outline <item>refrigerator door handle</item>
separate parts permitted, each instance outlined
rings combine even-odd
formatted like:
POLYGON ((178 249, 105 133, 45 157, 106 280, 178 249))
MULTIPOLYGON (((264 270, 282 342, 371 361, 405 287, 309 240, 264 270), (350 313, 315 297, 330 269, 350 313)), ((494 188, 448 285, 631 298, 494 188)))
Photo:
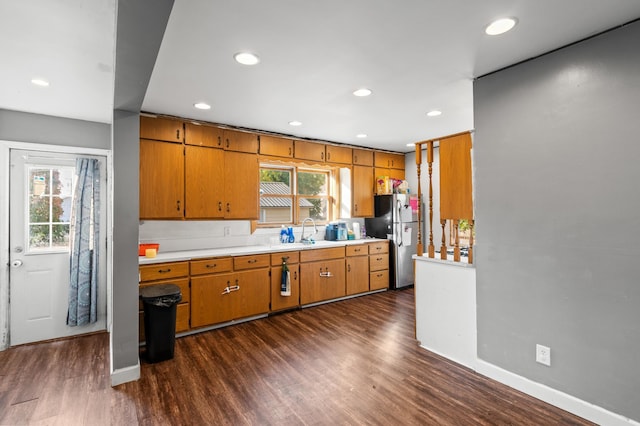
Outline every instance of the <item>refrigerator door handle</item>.
POLYGON ((397 213, 398 221, 396 224, 396 230, 395 234, 398 247, 402 246, 403 244, 402 233, 403 228, 402 217, 402 202, 398 199, 396 202, 397 213))

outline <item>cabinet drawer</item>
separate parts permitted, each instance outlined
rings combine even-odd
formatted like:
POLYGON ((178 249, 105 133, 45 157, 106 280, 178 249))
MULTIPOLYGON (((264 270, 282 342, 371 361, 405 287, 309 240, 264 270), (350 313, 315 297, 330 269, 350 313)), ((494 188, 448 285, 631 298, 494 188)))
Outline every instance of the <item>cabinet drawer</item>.
POLYGON ((140 282, 160 280, 165 280, 171 278, 189 276, 189 262, 174 262, 172 263, 165 263, 140 266, 139 268, 140 282))
POLYGON ((362 244, 363 245, 352 245, 346 246, 346 256, 357 256, 368 255, 368 249, 366 245, 362 244))
POLYGON ((345 247, 343 246, 341 247, 330 248, 320 249, 315 249, 305 250, 300 253, 300 262, 308 262, 312 261, 334 259, 341 258, 345 257, 345 247))
POLYGON ((369 254, 388 253, 389 249, 388 242, 384 241, 386 242, 370 243, 369 246, 369 254))
POLYGON ((223 258, 215 258, 202 260, 190 261, 191 275, 198 275, 215 273, 226 272, 231 271, 232 267, 232 257, 225 257, 223 258))
POLYGON ((390 268, 389 267, 389 254, 384 253, 377 255, 370 255, 370 271, 378 271, 390 268))
POLYGON ((240 270, 261 268, 270 266, 270 254, 260 254, 262 255, 240 256, 233 258, 234 270, 240 270))
MULTIPOLYGON (((174 284, 180 287, 182 299, 181 302, 190 302, 190 293, 189 278, 183 278, 158 281, 148 283, 142 283, 138 286, 141 288, 159 284, 174 284)), ((141 300, 139 302, 139 309, 142 310, 143 308, 143 304, 141 300)))
POLYGON ((271 254, 271 266, 280 266, 282 263, 282 257, 288 257, 287 264, 294 264, 299 263, 299 251, 292 251, 290 252, 283 252, 275 253, 271 254))
POLYGON ((383 271, 370 272, 370 290, 377 290, 387 288, 389 287, 389 270, 381 270, 383 271))

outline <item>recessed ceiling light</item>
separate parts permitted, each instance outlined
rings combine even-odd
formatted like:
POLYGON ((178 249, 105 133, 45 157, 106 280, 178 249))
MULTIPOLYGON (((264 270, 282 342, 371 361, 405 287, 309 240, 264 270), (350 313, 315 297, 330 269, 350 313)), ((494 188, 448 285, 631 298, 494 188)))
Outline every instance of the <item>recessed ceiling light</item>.
POLYGON ((211 107, 210 105, 203 102, 198 102, 200 103, 195 103, 194 106, 195 108, 203 110, 207 110, 211 109, 211 107))
POLYGON ((38 86, 45 87, 49 86, 50 83, 46 80, 38 78, 35 78, 31 80, 31 83, 38 86))
POLYGON ((406 146, 409 147, 415 147, 415 143, 407 143, 406 146))
POLYGON ((353 92, 353 95, 360 97, 364 97, 368 96, 372 94, 372 92, 370 89, 366 88, 360 88, 362 89, 358 89, 353 92))
POLYGON ((515 18, 503 18, 496 20, 489 24, 485 29, 485 33, 489 35, 499 35, 504 33, 512 29, 516 25, 517 21, 515 18))
POLYGON ((303 122, 297 121, 293 120, 295 121, 291 121, 290 120, 289 125, 294 126, 301 126, 303 122))
POLYGON ((259 63, 260 59, 255 54, 247 52, 239 52, 234 55, 234 59, 239 63, 245 65, 255 65, 259 63))
POLYGON ((442 113, 441 111, 437 110, 432 110, 427 113, 427 116, 431 117, 435 117, 441 115, 442 113))
POLYGON ((367 138, 367 134, 361 133, 359 134, 357 134, 356 137, 359 138, 367 138))

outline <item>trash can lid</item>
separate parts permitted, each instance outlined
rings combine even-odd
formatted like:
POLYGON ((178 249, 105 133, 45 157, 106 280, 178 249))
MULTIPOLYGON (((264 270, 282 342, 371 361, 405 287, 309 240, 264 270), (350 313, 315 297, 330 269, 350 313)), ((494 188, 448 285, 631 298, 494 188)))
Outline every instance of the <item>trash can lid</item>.
POLYGON ((158 284, 140 288, 139 292, 141 300, 147 300, 169 296, 176 296, 181 295, 180 287, 174 284, 158 284))

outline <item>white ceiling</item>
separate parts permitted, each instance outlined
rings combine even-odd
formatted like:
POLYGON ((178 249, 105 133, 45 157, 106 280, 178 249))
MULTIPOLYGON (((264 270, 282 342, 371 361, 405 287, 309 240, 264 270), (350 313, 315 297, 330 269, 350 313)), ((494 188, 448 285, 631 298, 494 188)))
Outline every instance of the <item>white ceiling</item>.
MULTIPOLYGON (((472 78, 541 54, 640 17, 639 0, 401 0, 326 0, 320 1, 280 0, 176 0, 143 105, 142 110, 304 137, 407 152, 405 144, 473 129, 472 78), (506 16, 516 16, 520 23, 509 33, 492 38, 482 31, 491 20, 506 16), (234 53, 247 50, 258 54, 262 62, 252 68, 233 62, 234 53), (374 90, 369 98, 355 98, 351 91, 364 86, 374 90), (211 104, 213 109, 203 112, 192 107, 199 100, 211 104), (426 111, 440 109, 442 116, 427 118, 426 111), (300 120, 304 125, 295 128, 288 125, 290 120, 300 120), (356 133, 367 133, 368 139, 356 139, 356 133)), ((115 0, 0 0, 0 108, 104 122, 111 122, 113 92, 115 0), (34 87, 29 81, 37 75, 52 81, 48 88, 34 87)))

